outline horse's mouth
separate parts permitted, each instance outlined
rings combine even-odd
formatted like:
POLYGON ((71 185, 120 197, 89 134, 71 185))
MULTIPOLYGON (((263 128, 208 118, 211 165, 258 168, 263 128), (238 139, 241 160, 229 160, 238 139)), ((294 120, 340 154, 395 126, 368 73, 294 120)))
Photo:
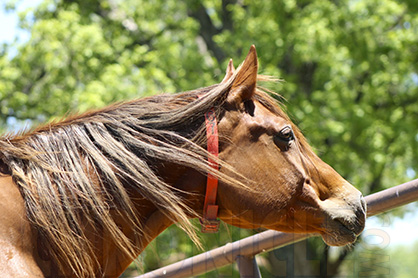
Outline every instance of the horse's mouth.
POLYGON ((326 244, 333 246, 341 246, 354 243, 359 235, 363 231, 365 224, 365 214, 358 215, 357 213, 351 216, 332 218, 331 216, 327 217, 328 219, 324 222, 323 226, 324 230, 321 235, 326 244))
POLYGON ((327 245, 334 246, 342 246, 354 243, 356 240, 359 234, 355 232, 351 229, 342 224, 338 224, 338 221, 336 221, 336 225, 334 225, 339 227, 332 227, 332 229, 328 229, 324 232, 321 235, 324 241, 327 245))

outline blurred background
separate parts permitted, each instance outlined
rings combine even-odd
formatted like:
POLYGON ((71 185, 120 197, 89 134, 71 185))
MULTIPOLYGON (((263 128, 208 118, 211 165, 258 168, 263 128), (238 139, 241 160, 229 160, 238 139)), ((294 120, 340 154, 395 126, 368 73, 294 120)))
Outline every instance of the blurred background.
MULTIPOLYGON (((256 44, 260 65, 260 73, 280 77, 284 82, 267 86, 283 96, 290 116, 297 123, 319 155, 366 195, 417 178, 418 164, 418 2, 414 0, 265 0, 261 1, 229 0, 215 1, 167 0, 0 0, 0 131, 12 133, 64 115, 70 111, 82 111, 114 102, 164 92, 179 92, 220 82, 230 58, 234 59, 235 66, 242 62, 251 44, 256 44)), ((338 248, 329 248, 317 237, 257 257, 263 277, 385 277, 414 278, 418 272, 418 213, 416 203, 369 220, 365 232, 354 246, 338 248)), ((202 252, 176 227, 171 227, 160 235, 125 273, 123 277, 131 277, 202 252)), ((222 225, 220 234, 200 235, 206 250, 259 232, 222 225)), ((199 277, 240 277, 234 266, 229 266, 199 277)))

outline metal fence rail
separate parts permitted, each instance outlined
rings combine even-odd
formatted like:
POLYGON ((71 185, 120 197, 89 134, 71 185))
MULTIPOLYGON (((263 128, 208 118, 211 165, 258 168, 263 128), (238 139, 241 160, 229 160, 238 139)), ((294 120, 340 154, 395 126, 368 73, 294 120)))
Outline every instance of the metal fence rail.
MULTIPOLYGON (((236 262, 238 263, 238 268, 242 277, 261 277, 254 257, 255 255, 288 245, 307 238, 314 235, 310 234, 295 234, 278 232, 270 230, 243 239, 195 256, 172 264, 142 275, 135 278, 146 278, 167 277, 174 278, 187 277, 199 275, 236 262)), ((369 195, 365 197, 368 207, 367 216, 372 216, 386 211, 418 200, 418 179, 412 181, 369 195)))

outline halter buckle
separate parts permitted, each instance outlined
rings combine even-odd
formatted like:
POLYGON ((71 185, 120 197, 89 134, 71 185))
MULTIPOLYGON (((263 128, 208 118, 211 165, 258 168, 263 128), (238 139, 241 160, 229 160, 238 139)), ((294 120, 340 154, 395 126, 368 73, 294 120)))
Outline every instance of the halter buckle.
POLYGON ((220 220, 216 219, 205 219, 201 218, 200 220, 201 226, 201 232, 204 233, 217 233, 219 229, 220 224, 220 220))

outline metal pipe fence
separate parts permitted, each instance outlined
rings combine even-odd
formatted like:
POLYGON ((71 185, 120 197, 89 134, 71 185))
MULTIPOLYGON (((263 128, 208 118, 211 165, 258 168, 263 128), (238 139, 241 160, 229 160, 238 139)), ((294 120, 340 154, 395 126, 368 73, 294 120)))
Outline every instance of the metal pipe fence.
MULTIPOLYGON (((269 230, 225 245, 212 250, 172 264, 134 278, 148 278, 165 277, 176 278, 196 276, 216 269, 237 262, 241 277, 261 277, 258 267, 255 260, 255 255, 285 246, 315 235, 309 234, 297 234, 285 233, 269 230)), ((369 195, 365 197, 368 209, 367 214, 368 217, 376 215, 394 208, 399 207, 418 200, 418 179, 406 183, 369 195)))

